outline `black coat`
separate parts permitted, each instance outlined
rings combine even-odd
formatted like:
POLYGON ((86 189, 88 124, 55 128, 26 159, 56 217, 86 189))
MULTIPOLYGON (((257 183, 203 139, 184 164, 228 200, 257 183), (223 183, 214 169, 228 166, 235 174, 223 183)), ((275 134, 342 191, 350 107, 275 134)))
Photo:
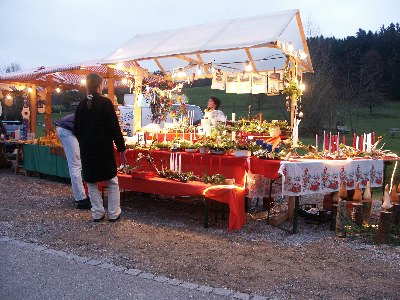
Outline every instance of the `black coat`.
POLYGON ((114 142, 117 148, 117 151, 122 152, 126 149, 124 141, 113 105, 110 99, 103 97, 97 93, 93 93, 93 96, 91 109, 88 108, 88 97, 80 102, 75 112, 74 133, 79 142, 84 180, 90 183, 99 182, 111 179, 117 175, 117 167, 114 152, 114 142))

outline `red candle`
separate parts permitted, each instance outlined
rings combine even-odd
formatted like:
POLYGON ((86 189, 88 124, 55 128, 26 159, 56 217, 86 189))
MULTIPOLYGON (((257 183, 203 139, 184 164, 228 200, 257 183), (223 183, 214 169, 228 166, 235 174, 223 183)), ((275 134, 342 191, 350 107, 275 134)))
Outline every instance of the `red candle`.
POLYGON ((374 145, 376 141, 375 131, 374 133, 373 131, 371 141, 372 145, 374 145))
POLYGON ((360 136, 359 149, 362 150, 363 148, 362 147, 364 142, 363 137, 364 139, 364 135, 362 133, 360 136))
POLYGON ((356 138, 356 133, 353 133, 353 140, 352 147, 355 148, 356 148, 356 140, 357 136, 356 138))
POLYGON ((345 145, 346 145, 346 138, 343 134, 342 139, 342 144, 345 145))
POLYGON ((262 113, 259 114, 260 123, 262 123, 262 113))
POLYGON ((325 150, 329 150, 329 138, 327 133, 326 132, 325 145, 325 150))
POLYGON ((221 171, 222 167, 221 169, 222 165, 222 160, 220 156, 219 159, 219 174, 221 174, 221 171))

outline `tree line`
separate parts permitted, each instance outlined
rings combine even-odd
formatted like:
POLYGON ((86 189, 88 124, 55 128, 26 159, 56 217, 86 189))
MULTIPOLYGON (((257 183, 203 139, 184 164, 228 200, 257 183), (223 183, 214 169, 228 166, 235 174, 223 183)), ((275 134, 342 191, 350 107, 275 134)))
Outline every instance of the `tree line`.
POLYGON ((305 117, 302 126, 309 132, 318 132, 321 128, 332 129, 339 125, 347 125, 350 131, 356 129, 359 125, 361 117, 367 109, 369 114, 373 115, 377 107, 382 106, 387 101, 400 101, 400 25, 391 23, 388 27, 383 26, 375 32, 359 29, 355 36, 351 36, 341 39, 319 35, 308 37, 307 41, 314 68, 314 74, 305 74, 304 79, 307 87, 307 91, 302 98, 302 106, 305 117))

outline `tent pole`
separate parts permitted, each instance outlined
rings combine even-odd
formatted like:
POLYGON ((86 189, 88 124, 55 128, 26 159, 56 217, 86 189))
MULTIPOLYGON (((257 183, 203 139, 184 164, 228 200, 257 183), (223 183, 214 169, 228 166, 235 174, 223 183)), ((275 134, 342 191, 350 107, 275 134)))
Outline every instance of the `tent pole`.
POLYGON ((36 85, 32 85, 31 88, 32 88, 32 92, 30 94, 30 132, 35 134, 36 137, 37 118, 37 96, 36 85))
POLYGON ((51 131, 51 123, 52 103, 52 75, 48 75, 46 79, 46 94, 45 103, 46 107, 45 114, 45 134, 47 137, 51 131))
POLYGON ((108 75, 107 80, 107 91, 108 97, 112 102, 114 106, 115 109, 118 104, 114 99, 115 94, 114 89, 114 69, 107 67, 107 71, 108 75))
POLYGON ((146 74, 145 70, 139 67, 135 66, 131 66, 130 68, 130 72, 134 77, 135 81, 134 100, 134 119, 132 131, 134 133, 140 130, 142 126, 142 108, 138 102, 139 96, 140 92, 141 94, 142 86, 143 78, 144 78, 146 74))

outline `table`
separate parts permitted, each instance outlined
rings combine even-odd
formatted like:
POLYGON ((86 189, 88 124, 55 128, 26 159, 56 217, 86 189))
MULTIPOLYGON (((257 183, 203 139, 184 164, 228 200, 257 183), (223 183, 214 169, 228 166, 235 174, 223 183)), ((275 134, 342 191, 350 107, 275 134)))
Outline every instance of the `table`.
MULTIPOLYGON (((195 197, 202 196, 205 204, 205 215, 204 226, 208 228, 208 198, 223 203, 228 204, 230 213, 229 214, 229 221, 228 230, 239 230, 245 223, 244 201, 246 192, 244 188, 238 186, 228 185, 221 185, 213 186, 197 181, 191 181, 187 183, 183 183, 178 181, 157 177, 145 178, 134 177, 130 175, 122 174, 118 174, 118 177, 120 189, 128 190, 145 193, 172 196, 188 196, 195 197)), ((99 189, 101 190, 107 185, 104 182, 99 184, 99 189)))
POLYGON ((298 210, 301 195, 319 194, 334 192, 340 189, 341 182, 345 182, 348 190, 354 189, 356 182, 360 182, 360 188, 364 188, 369 179, 371 187, 381 187, 385 176, 384 171, 384 160, 362 159, 327 160, 309 159, 292 159, 288 161, 265 160, 260 162, 251 158, 250 163, 250 168, 251 172, 275 179, 280 175, 282 176, 282 196, 295 197, 293 221, 293 233, 297 232, 298 210))
POLYGON ((23 144, 23 166, 25 170, 30 171, 37 172, 42 174, 56 176, 66 178, 70 178, 67 161, 66 159, 58 155, 51 154, 51 150, 49 146, 36 145, 30 144, 23 144))
MULTIPOLYGON (((244 185, 246 174, 248 167, 247 157, 239 157, 224 155, 217 155, 193 153, 180 152, 177 154, 182 156, 182 172, 192 172, 196 175, 201 176, 203 172, 209 175, 220 173, 226 178, 234 178, 237 185, 244 185)), ((171 151, 156 150, 151 152, 152 158, 153 156, 156 165, 160 170, 163 166, 169 168, 169 164, 171 151)), ((148 153, 148 150, 130 149, 126 151, 127 164, 134 166, 137 164, 136 159, 139 153, 148 153)), ((139 170, 150 171, 154 171, 153 167, 142 158, 142 168, 139 170)), ((120 161, 119 153, 116 153, 117 165, 120 161)))

